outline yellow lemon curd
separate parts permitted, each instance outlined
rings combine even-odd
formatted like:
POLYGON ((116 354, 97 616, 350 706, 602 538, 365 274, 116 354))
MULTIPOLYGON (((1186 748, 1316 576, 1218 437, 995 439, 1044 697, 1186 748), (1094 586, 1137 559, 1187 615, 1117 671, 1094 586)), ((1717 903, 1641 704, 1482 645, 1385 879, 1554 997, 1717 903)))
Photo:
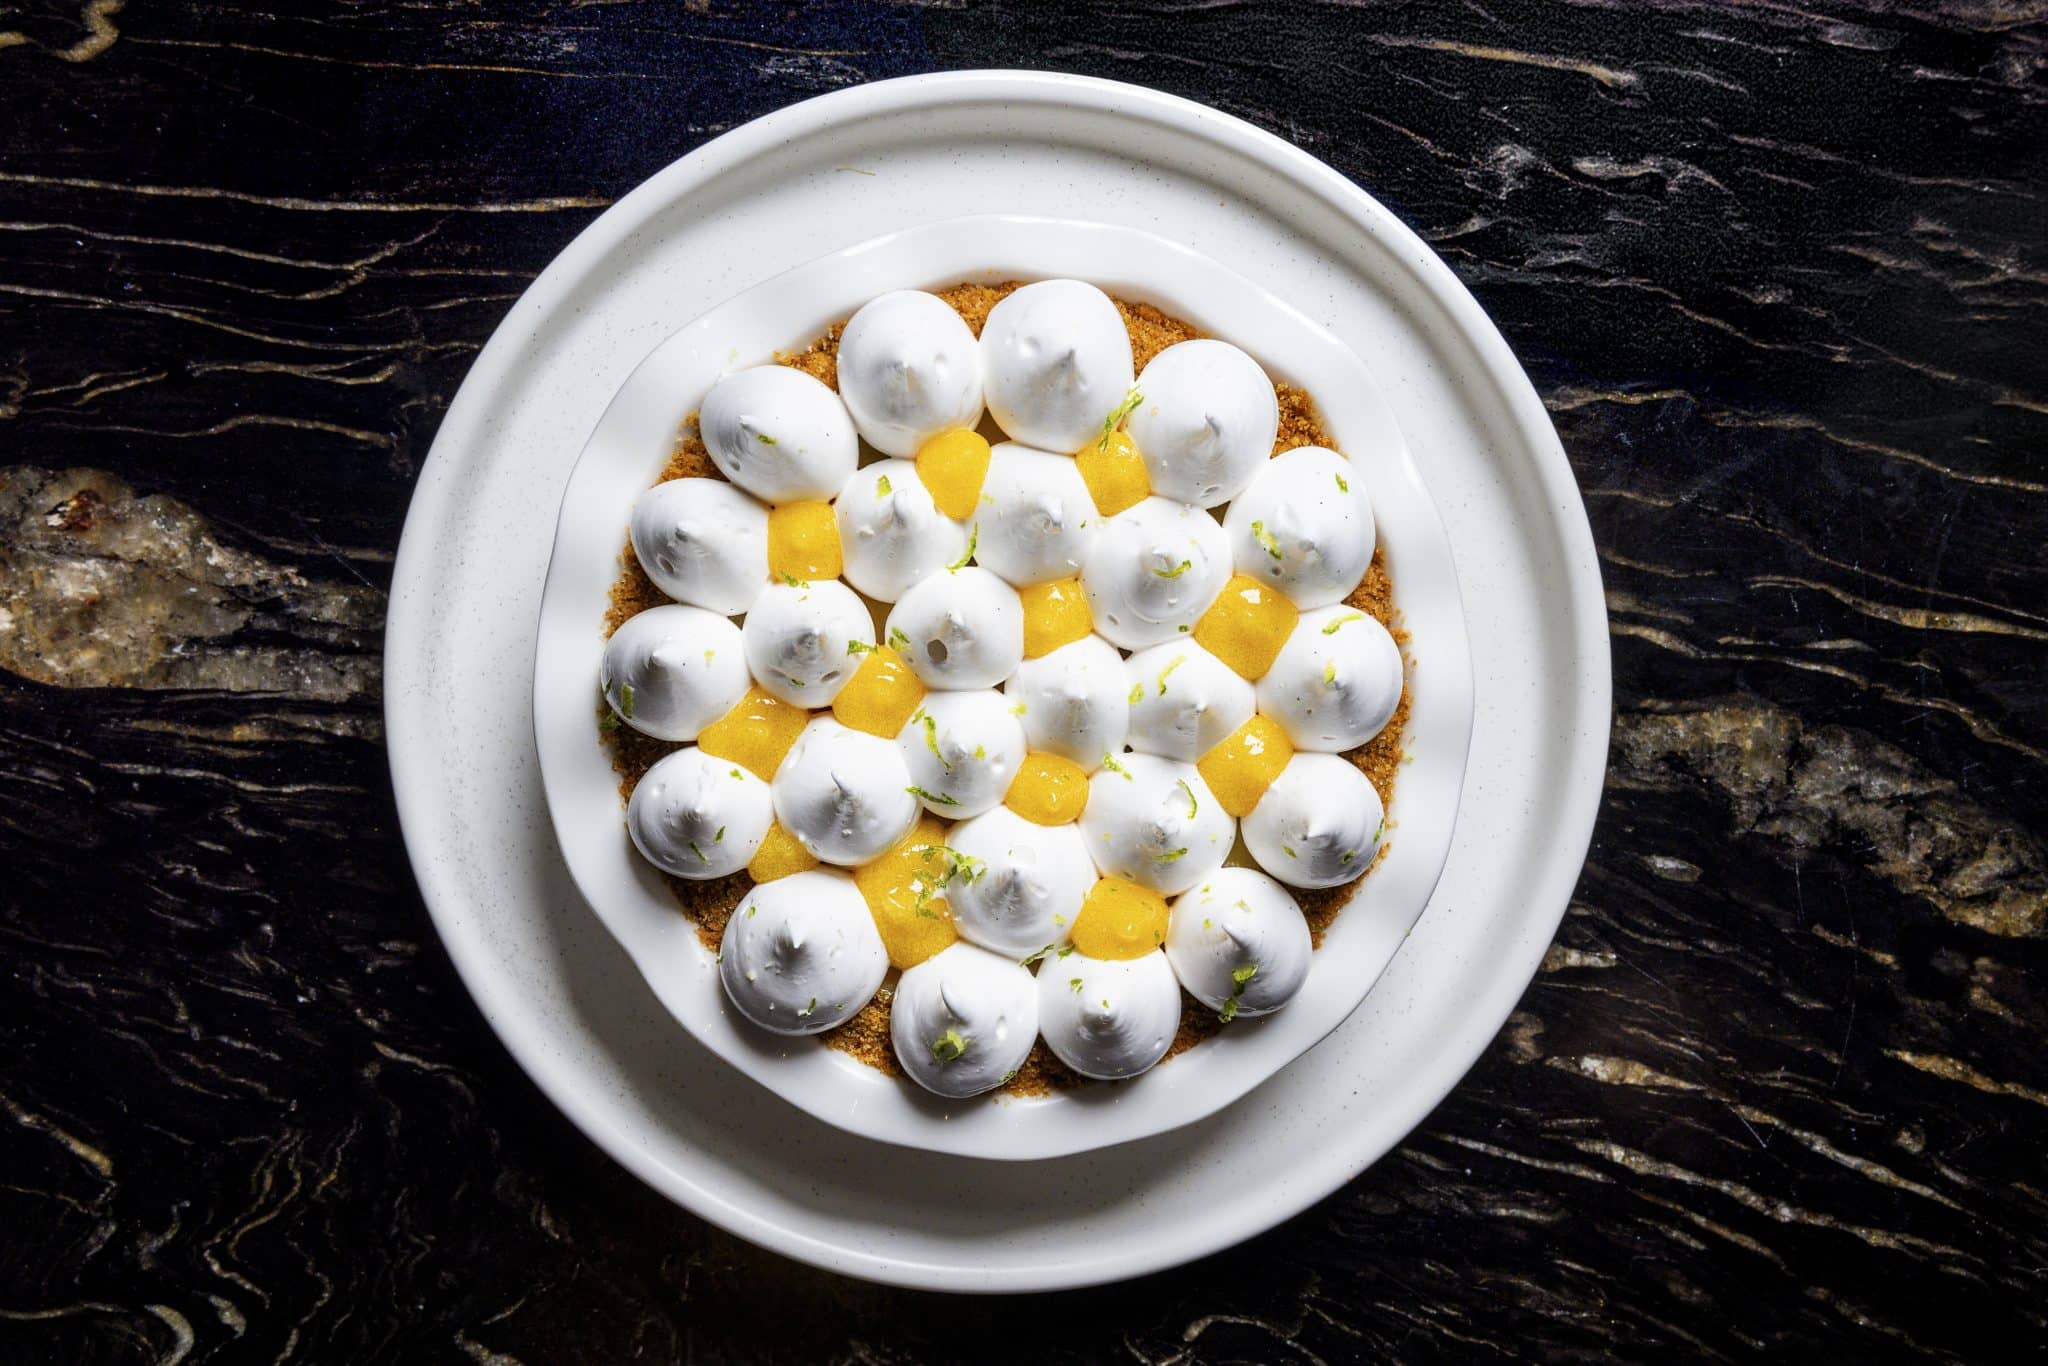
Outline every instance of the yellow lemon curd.
POLYGON ((925 688, 898 652, 884 645, 868 650, 855 672, 835 698, 831 708, 836 718, 847 727, 892 740, 925 697, 925 688))
POLYGON ((1024 617, 1024 657, 1038 658, 1062 646, 1084 638, 1092 632, 1094 622, 1078 577, 1071 577, 1018 589, 1024 617))
POLYGON ((812 716, 806 709, 789 704, 757 688, 752 688, 727 714, 702 730, 697 741, 702 752, 744 767, 765 781, 772 781, 778 766, 812 716))
POLYGON ((953 860, 945 844, 945 824, 926 814, 904 838, 872 862, 854 870, 853 877, 874 918, 892 966, 905 970, 939 953, 958 938, 946 899, 940 895, 953 860))
POLYGON ((815 868, 820 862, 778 821, 772 823, 761 845, 746 868, 754 883, 764 883, 815 868))
POLYGON ((1162 946, 1168 925, 1168 904, 1160 893, 1123 879, 1110 877, 1098 880, 1087 895, 1071 933, 1074 948, 1089 957, 1106 960, 1131 960, 1162 946))
POLYGON ((829 501, 816 500, 784 504, 771 508, 768 517, 768 559, 771 574, 780 579, 805 581, 834 579, 840 575, 843 565, 842 549, 833 508, 829 501))
POLYGON ((1071 823, 1079 818, 1086 806, 1089 790, 1087 773, 1081 766, 1062 756, 1033 750, 1024 757, 1004 799, 1004 804, 1016 814, 1038 825, 1053 826, 1071 823))
POLYGON ((916 453, 915 464, 918 474, 938 509, 949 518, 962 521, 972 516, 977 507, 990 463, 991 449, 987 440, 971 430, 955 429, 931 438, 916 453))
POLYGON ((1090 440, 1074 455, 1078 469, 1100 515, 1112 516, 1144 500, 1152 491, 1142 458, 1129 435, 1119 430, 1090 440))
POLYGON ((1289 598, 1247 574, 1233 574, 1219 597, 1195 624, 1193 638, 1246 679, 1256 681, 1266 673, 1297 623, 1298 610, 1289 598))
POLYGON ((1240 820, 1249 814, 1295 753, 1280 724, 1260 712, 1207 752, 1196 764, 1201 777, 1227 813, 1240 820))

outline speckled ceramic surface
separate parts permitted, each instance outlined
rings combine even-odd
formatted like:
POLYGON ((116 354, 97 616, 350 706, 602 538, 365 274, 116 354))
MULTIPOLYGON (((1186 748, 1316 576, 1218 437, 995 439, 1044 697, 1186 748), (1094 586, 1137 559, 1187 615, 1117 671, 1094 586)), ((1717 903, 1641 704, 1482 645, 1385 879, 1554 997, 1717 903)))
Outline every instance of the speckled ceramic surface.
POLYGON ((1206 1117, 1273 1075, 1336 1027, 1364 999, 1424 907, 1448 855, 1472 722, 1471 661, 1450 543, 1384 398, 1354 353, 1286 303, 1209 258, 1158 235, 1112 224, 985 214, 920 225, 833 253, 744 291, 681 328, 633 370, 584 448, 565 494, 541 607, 535 659, 535 728, 545 790, 559 845, 579 888, 675 1017, 718 1056, 810 1114, 864 1136, 938 1152, 1013 1160, 1053 1158, 1156 1134, 1206 1117), (777 1038, 747 1024, 717 985, 715 963, 662 880, 621 834, 616 776, 599 742, 590 700, 597 689, 603 620, 632 500, 660 475, 680 424, 720 374, 801 347, 871 298, 892 289, 1060 277, 1083 278, 1245 347, 1269 373, 1316 396, 1325 424, 1368 488, 1415 660, 1412 710, 1404 742, 1412 756, 1395 791, 1390 847, 1324 939, 1301 995, 1272 1017, 1244 1021, 1144 1077, 1031 1099, 983 1097, 947 1102, 807 1038, 777 1038))
POLYGON ((1215 111, 1126 86, 1057 76, 981 73, 885 83, 795 106, 717 140, 655 177, 582 234, 514 308, 452 404, 409 516, 390 608, 387 698, 393 769, 410 853, 440 933, 487 1018, 538 1083, 597 1142, 662 1192, 742 1235, 814 1263, 878 1279, 952 1289, 1017 1290, 1098 1282, 1181 1262, 1268 1228, 1374 1161, 1444 1095, 1505 1018, 1548 945, 1583 857, 1605 758, 1609 697, 1604 613, 1585 515, 1548 418, 1498 335, 1435 255, 1372 200, 1312 158, 1215 111), (533 632, 556 504, 582 443, 633 366, 681 319, 828 248, 955 215, 964 203, 992 212, 1074 212, 1165 234, 1258 280, 1355 350, 1378 379, 1449 529, 1471 633, 1476 694, 1471 763, 1445 874, 1415 930, 1366 1004, 1314 1051, 1211 1121, 1051 1166, 932 1156, 858 1138, 805 1116, 719 1060, 674 1023, 574 889, 549 830, 529 738, 533 632))

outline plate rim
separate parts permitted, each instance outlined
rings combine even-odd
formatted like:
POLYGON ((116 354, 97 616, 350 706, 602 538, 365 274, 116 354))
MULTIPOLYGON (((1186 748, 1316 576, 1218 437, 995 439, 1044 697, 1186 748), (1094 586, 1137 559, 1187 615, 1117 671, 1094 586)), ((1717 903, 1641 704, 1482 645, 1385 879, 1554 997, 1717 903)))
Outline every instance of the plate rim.
MULTIPOLYGON (((1553 850, 1570 850, 1568 870, 1532 884, 1530 902, 1556 908, 1534 916, 1531 941, 1497 961, 1502 1021, 1531 979, 1565 911, 1591 838, 1609 744, 1612 686, 1605 606, 1589 520, 1560 441, 1528 377, 1469 291, 1413 231, 1359 187, 1303 150, 1232 115, 1171 95, 1101 78, 1017 70, 936 72, 878 82, 791 104, 709 141, 651 176, 578 234, 522 294, 478 356, 443 419, 434 450, 455 430, 485 426, 484 390, 505 381, 521 343, 514 335, 547 296, 629 235, 636 216, 686 182, 703 183, 803 129, 956 103, 997 101, 1143 119, 1213 145, 1226 156, 1273 172, 1351 226, 1382 239, 1498 383, 1503 417, 1526 445, 1536 488, 1560 515, 1553 521, 1573 620, 1572 657, 1583 665, 1571 750, 1592 776, 1564 789, 1552 820, 1553 850)), ((481 932, 462 923, 442 870, 433 869, 418 798, 424 751, 402 742, 420 731, 405 714, 408 691, 419 684, 404 656, 389 653, 393 639, 414 633, 424 594, 409 591, 429 554, 419 533, 459 491, 461 471, 429 454, 415 488, 394 562, 385 640, 387 663, 385 721, 395 803, 421 898, 471 999, 521 1069, 576 1127, 646 1184, 681 1206, 754 1243, 831 1271, 888 1284, 935 1289, 960 1289, 958 1265, 851 1250, 790 1221, 757 1214, 696 1175, 664 1164, 564 1075, 535 1024, 507 1019, 479 982, 491 966, 481 932)), ((1170 1250, 1032 1263, 970 1287, 1011 1293, 1098 1284, 1175 1266, 1232 1245, 1258 1230, 1248 1227, 1176 1242, 1170 1250)), ((1376 1151, 1280 1179, 1268 1195, 1266 1228, 1292 1216, 1359 1175, 1400 1139, 1376 1151)), ((1400 1132, 1410 1132, 1462 1078, 1498 1031, 1498 1022, 1447 1057, 1437 1081, 1420 1089, 1400 1132)))
MULTIPOLYGON (((1390 404, 1358 352, 1285 299, 1205 253, 1140 227, 1035 214, 983 213, 917 223, 843 246, 742 288, 663 336, 628 372, 577 455, 562 496, 536 621, 532 722, 549 818, 572 881, 671 1016, 709 1050, 787 1103, 857 1137, 927 1152, 1002 1161, 1046 1161, 1153 1137, 1211 1117, 1295 1063, 1363 1006, 1445 873, 1469 764, 1476 701, 1468 624, 1449 532, 1390 404), (597 639, 577 612, 593 611, 598 566, 614 579, 617 537, 599 543, 595 502, 620 497, 607 479, 645 443, 664 442, 642 462, 655 471, 703 373, 759 363, 728 345, 738 335, 778 352, 800 348, 808 336, 750 336, 764 311, 781 327, 796 295, 809 308, 820 275, 886 273, 845 296, 886 288, 939 287, 938 280, 1042 276, 1024 261, 1093 259, 1097 283, 1175 312, 1251 348, 1272 372, 1324 396, 1323 413, 1369 469, 1381 542, 1407 562, 1402 614, 1419 637, 1428 690, 1406 732, 1420 759, 1390 813, 1413 835, 1392 842, 1390 864, 1351 892, 1380 904, 1355 908, 1348 902, 1317 956, 1324 969, 1303 1000, 1157 1075, 1091 1093, 1092 1115, 1073 1109, 1074 1096, 933 1098, 805 1039, 779 1040, 743 1025, 714 983, 700 941, 676 928, 674 899, 602 824, 596 806, 617 784, 593 733, 578 735, 597 676, 597 639), (690 967, 668 960, 679 946, 690 967)), ((837 317, 843 297, 820 315, 837 317)))

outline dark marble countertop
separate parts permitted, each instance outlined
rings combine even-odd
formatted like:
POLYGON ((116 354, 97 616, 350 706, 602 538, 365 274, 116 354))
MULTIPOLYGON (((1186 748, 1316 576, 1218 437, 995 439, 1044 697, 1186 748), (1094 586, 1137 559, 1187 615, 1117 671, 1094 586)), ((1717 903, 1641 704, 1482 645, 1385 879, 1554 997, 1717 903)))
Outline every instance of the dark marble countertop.
POLYGON ((2048 1335, 2048 217, 2048 9, 2027 2, 1235 4, 741 6, 733 3, 240 3, 0 2, 0 1272, 0 1358, 10 1362, 829 1360, 903 1363, 988 1358, 992 1312, 1030 1360, 1265 1360, 2038 1355, 2048 1335), (1055 67, 1165 87, 1275 130, 1356 178, 1426 236, 1496 318, 1552 411, 1586 496, 1609 590, 1616 710, 1608 793, 1586 871, 1546 965, 1485 1059, 1410 1140, 1340 1193, 1233 1253, 1122 1287, 1000 1305, 874 1288, 780 1261, 667 1206, 580 1138, 509 1061, 457 982, 421 907, 398 840, 381 742, 379 645, 385 588, 408 496, 449 396, 518 291, 603 206, 698 142, 793 100, 874 77, 971 66, 1055 67))

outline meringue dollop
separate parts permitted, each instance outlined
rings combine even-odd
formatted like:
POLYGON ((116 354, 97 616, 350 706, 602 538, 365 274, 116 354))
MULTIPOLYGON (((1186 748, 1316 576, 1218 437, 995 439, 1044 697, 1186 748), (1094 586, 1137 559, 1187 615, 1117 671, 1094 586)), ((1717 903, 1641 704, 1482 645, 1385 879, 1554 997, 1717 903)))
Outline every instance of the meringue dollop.
POLYGON ((1129 753, 1110 759, 1090 780, 1089 799, 1079 823, 1095 865, 1104 876, 1121 878, 1169 896, 1187 890, 1221 865, 1234 844, 1237 825, 1210 791, 1194 764, 1147 754, 1129 753))
POLYGON ((960 941, 904 972, 895 990, 890 1017, 892 1043, 899 1062, 917 1084, 949 1099, 970 1097, 1000 1086, 1022 1066, 1036 1040, 1038 1028, 1038 993, 1031 972, 1016 961, 960 941))
POLYGON ((1213 653, 1191 639, 1181 639, 1134 653, 1125 662, 1130 712, 1128 743, 1132 749, 1193 763, 1251 719, 1255 711, 1254 687, 1213 653))
POLYGON ((726 876, 746 866, 757 852, 774 818, 769 785, 747 770, 711 756, 692 746, 670 753, 652 765, 636 785, 628 804, 626 823, 632 843, 655 866, 678 877, 697 881, 726 876))
POLYGON ((1096 286, 1069 278, 1024 285, 996 304, 989 312, 981 333, 987 408, 1010 439, 1046 450, 1071 454, 1090 436, 1099 434, 1107 417, 1123 402, 1133 383, 1134 366, 1128 331, 1114 302, 1096 286))
POLYGON ((1303 613, 1265 676, 1256 685, 1257 708, 1280 724, 1296 748, 1337 754, 1368 742, 1384 728, 1398 707, 1403 684, 1403 666, 1399 648, 1385 628, 1365 613, 1340 604, 1303 613))
POLYGON ((1214 603, 1230 573, 1229 545, 1223 529, 1209 514, 1172 499, 1154 495, 1101 524, 1088 547, 1081 578, 1097 631, 1117 646, 1134 651, 1190 633, 1196 620, 1214 603))
POLYGON ((824 862, 853 867, 876 858, 911 830, 920 808, 899 750, 893 741, 849 728, 829 716, 819 716, 806 726, 777 770, 771 788, 776 817, 810 853, 824 862))
POLYGON ((947 839, 955 857, 945 893, 960 935, 986 949, 1020 959, 1066 943, 1095 875, 1082 834, 1076 825, 1040 826, 1003 806, 954 826, 947 839))
POLYGON ((859 457, 855 427, 838 394, 808 374, 786 366, 770 364, 737 371, 719 380, 706 395, 699 409, 699 431, 714 464, 732 483, 770 504, 832 498, 854 470, 859 457))
POLYGON ((1270 1014, 1297 995, 1308 973, 1313 949, 1308 924, 1293 897, 1273 879, 1251 868, 1222 867, 1172 903, 1165 951, 1179 981, 1192 996, 1229 1019, 1270 1014))
POLYGON ((644 610, 622 623, 605 644, 600 667, 600 684, 606 702, 627 725, 656 739, 689 742, 738 703, 750 685, 742 632, 727 618, 699 607, 666 604, 644 610))
POLYGON ((859 647, 874 645, 872 615, 854 591, 835 579, 771 585, 762 591, 748 611, 742 630, 745 662, 761 689, 792 705, 812 709, 828 707, 859 666, 859 647))
POLYGON ((887 615, 885 636, 926 686, 935 689, 983 689, 996 687, 1014 672, 1023 657, 1023 610, 1015 590, 987 569, 967 566, 931 575, 905 592, 887 615))
POLYGON ((728 616, 742 614, 769 580, 767 508, 724 479, 686 478, 665 481, 643 492, 633 504, 628 535, 638 561, 659 589, 676 600, 728 616))
POLYGON ((1145 1072, 1163 1058, 1174 1039, 1181 1017, 1181 989, 1164 952, 1156 950, 1128 960, 1101 960, 1077 953, 1041 962, 1037 977, 1040 1031, 1051 1051, 1078 1074, 1097 1080, 1122 1080, 1145 1072))
POLYGON ((718 974, 729 999, 743 1016, 764 1029, 783 1035, 815 1034, 836 1027, 864 1006, 880 987, 889 965, 878 929, 851 878, 841 873, 812 869, 752 887, 728 920, 721 942, 718 974))
POLYGON ((1277 588, 1303 611, 1339 603, 1358 586, 1370 566, 1376 543, 1376 524, 1364 480, 1345 457, 1325 447, 1300 447, 1275 456, 1254 474, 1248 486, 1230 505, 1224 523, 1236 570, 1277 588))
POLYGON ((899 733, 897 743, 919 800, 934 814, 951 820, 975 816, 1000 804, 1026 753, 1024 731, 1003 695, 988 689, 930 692, 899 733))
POLYGON ((976 562, 1018 588, 1076 575, 1083 564, 1090 531, 1103 522, 1073 458, 1012 442, 995 446, 981 496, 976 562))
POLYGON ((1124 747, 1129 719, 1125 662, 1116 649, 1101 637, 1092 634, 1035 659, 1024 660, 1003 687, 1022 723, 1030 748, 1060 755, 1092 772, 1124 747))
POLYGON ((1372 864, 1385 830, 1385 810, 1375 787, 1357 767, 1334 753, 1296 752, 1241 824, 1246 846, 1262 868, 1282 882, 1302 889, 1339 886, 1359 878, 1372 864))
POLYGON ((834 509, 842 549, 844 578, 862 593, 880 602, 892 603, 911 587, 960 559, 968 547, 969 529, 940 513, 911 460, 887 459, 859 469, 842 485, 834 509))
POLYGON ((1278 407, 1273 383, 1256 361, 1238 347, 1220 340, 1196 339, 1170 346, 1154 357, 1137 380, 1142 399, 1128 419, 1127 429, 1141 453, 1154 492, 1203 509, 1234 499, 1271 455, 1278 429, 1278 407))
POLYGON ((837 356, 838 390, 862 438, 885 455, 910 457, 929 439, 947 430, 975 428, 983 411, 982 353, 978 342, 958 312, 937 296, 922 291, 898 290, 875 297, 855 313, 842 331, 837 356))

